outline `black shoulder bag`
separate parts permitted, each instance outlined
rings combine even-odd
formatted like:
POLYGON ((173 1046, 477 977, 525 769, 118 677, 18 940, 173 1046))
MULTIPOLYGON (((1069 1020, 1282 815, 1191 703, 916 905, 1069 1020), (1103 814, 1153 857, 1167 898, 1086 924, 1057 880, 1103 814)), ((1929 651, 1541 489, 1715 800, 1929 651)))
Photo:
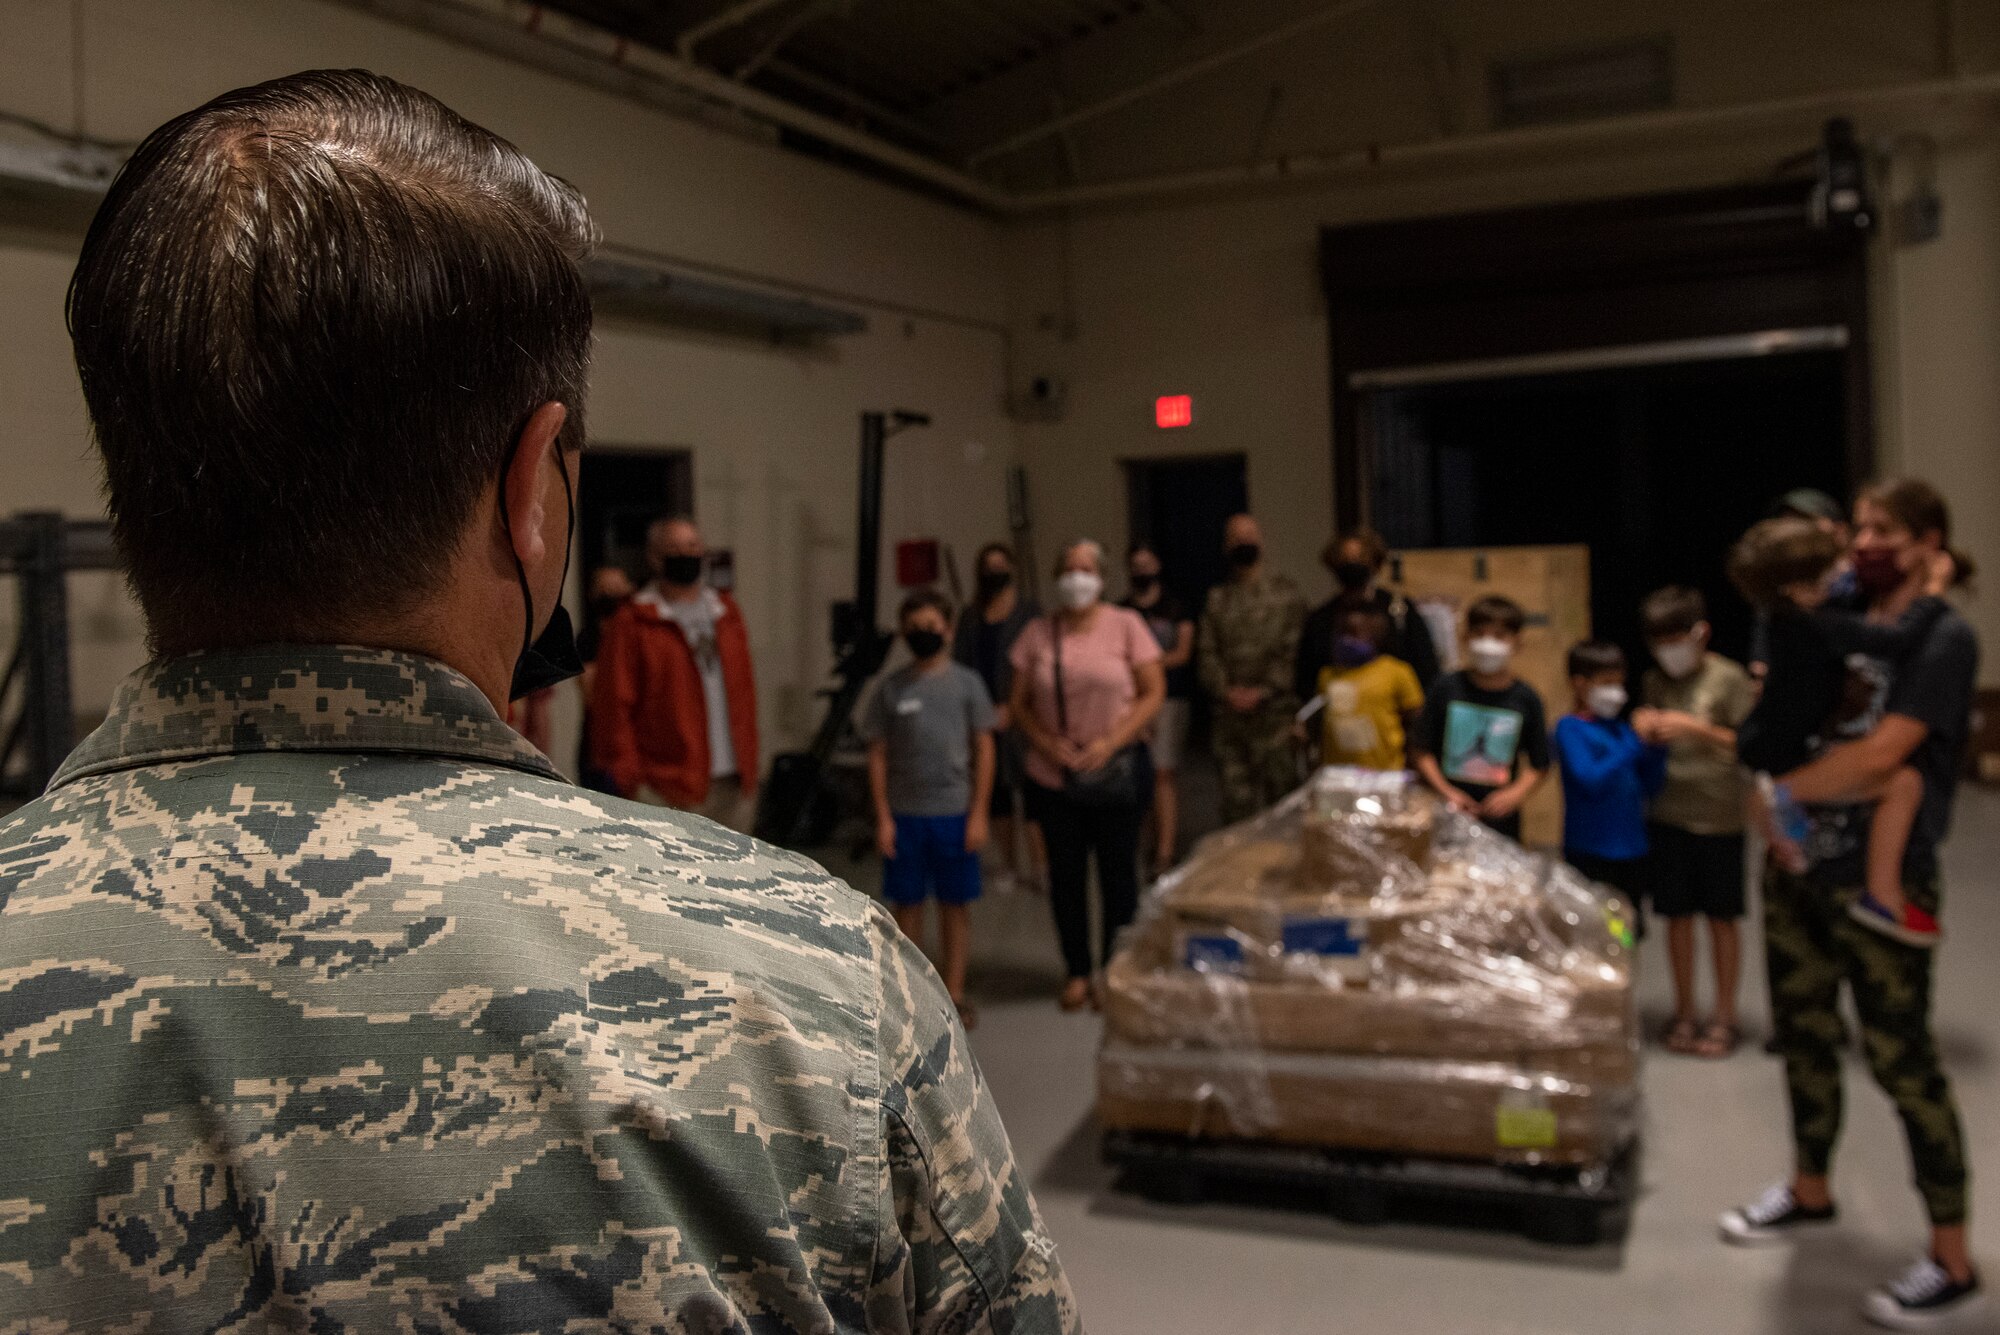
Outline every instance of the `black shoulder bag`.
MULTIPOLYGON (((1116 753, 1100 768, 1086 773, 1065 771, 1063 793, 1076 805, 1095 808, 1142 806, 1150 795, 1150 755, 1143 743, 1135 742, 1116 753)), ((1068 737, 1065 684, 1062 663, 1060 622, 1052 615, 1049 619, 1053 649, 1053 672, 1059 730, 1064 737, 1068 737)))

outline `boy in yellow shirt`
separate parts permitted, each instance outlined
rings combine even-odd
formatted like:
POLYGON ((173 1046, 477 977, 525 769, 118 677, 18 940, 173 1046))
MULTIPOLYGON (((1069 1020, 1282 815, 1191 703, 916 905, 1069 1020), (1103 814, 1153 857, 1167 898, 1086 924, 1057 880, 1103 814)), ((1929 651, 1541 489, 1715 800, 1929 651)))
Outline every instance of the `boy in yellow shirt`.
POLYGON ((1407 727, 1425 703, 1422 689, 1410 664, 1382 652, 1390 631, 1386 611, 1371 601, 1357 600, 1336 610, 1332 665, 1322 669, 1318 681, 1322 739, 1322 763, 1395 771, 1406 768, 1405 741, 1407 727))

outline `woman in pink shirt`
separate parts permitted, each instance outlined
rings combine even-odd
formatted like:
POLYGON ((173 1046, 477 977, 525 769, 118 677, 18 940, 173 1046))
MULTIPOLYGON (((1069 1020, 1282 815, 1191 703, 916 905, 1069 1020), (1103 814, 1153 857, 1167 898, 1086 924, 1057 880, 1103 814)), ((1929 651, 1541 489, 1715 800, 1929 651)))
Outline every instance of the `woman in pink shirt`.
POLYGON ((1056 568, 1057 611, 1024 627, 1009 655, 1014 671, 1009 710, 1031 748, 1025 764, 1030 813, 1043 827, 1048 851, 1051 901, 1068 977, 1060 1002, 1066 1011, 1094 1003, 1087 897, 1088 864, 1094 852, 1103 904, 1101 955, 1107 959, 1116 933, 1132 920, 1138 900, 1137 847, 1153 781, 1143 740, 1166 695, 1159 643, 1136 612, 1103 603, 1103 548, 1085 539, 1064 548, 1056 568))

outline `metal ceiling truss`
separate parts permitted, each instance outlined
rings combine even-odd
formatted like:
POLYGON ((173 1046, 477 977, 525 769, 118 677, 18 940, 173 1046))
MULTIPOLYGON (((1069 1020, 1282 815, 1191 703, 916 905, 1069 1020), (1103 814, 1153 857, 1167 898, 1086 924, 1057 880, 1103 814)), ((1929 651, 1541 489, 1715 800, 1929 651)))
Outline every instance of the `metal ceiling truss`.
MULTIPOLYGON (((1181 0, 922 0, 926 17, 949 12, 984 34, 1004 33, 1007 48, 997 56, 987 36, 966 41, 948 24, 912 23, 908 0, 735 0, 692 22, 666 23, 663 7, 632 0, 339 0, 343 3, 654 106, 764 130, 788 130, 903 179, 998 215, 1015 214, 1302 180, 1503 153, 1528 153, 1737 127, 1784 126, 1815 116, 1856 114, 1860 108, 1984 102, 2000 96, 2000 70, 1816 92, 1747 103, 1673 109, 1548 126, 1335 147, 1325 151, 1262 156, 1281 94, 1272 93, 1250 160, 1142 177, 1078 182, 1076 145, 1064 142, 1075 128, 1365 9, 1381 0, 1338 0, 1078 106, 1052 104, 1045 120, 980 147, 959 165, 948 158, 942 133, 924 124, 923 107, 1149 11, 1189 20, 1181 0), (978 169, 1027 148, 1058 150, 1073 179, 1066 188, 1007 190, 978 169), (780 93, 802 91, 837 109, 830 115, 780 93), (912 69, 948 69, 942 80, 912 80, 912 69)), ((4 185, 17 192, 51 189, 45 156, 32 163, 9 162, 4 185)))

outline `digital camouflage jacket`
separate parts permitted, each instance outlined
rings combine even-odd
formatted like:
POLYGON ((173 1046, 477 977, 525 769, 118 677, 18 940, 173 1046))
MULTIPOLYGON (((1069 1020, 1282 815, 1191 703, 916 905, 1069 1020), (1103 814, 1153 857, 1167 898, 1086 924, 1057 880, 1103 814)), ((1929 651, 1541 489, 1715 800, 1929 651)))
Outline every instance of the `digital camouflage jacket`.
POLYGON ((45 796, 0 821, 0 1330, 472 1332, 1076 1331, 1069 1289, 943 987, 885 914, 811 863, 689 816, 630 805, 570 786, 452 669, 407 654, 317 647, 196 656, 149 666, 126 683, 107 722, 68 759, 45 796))

